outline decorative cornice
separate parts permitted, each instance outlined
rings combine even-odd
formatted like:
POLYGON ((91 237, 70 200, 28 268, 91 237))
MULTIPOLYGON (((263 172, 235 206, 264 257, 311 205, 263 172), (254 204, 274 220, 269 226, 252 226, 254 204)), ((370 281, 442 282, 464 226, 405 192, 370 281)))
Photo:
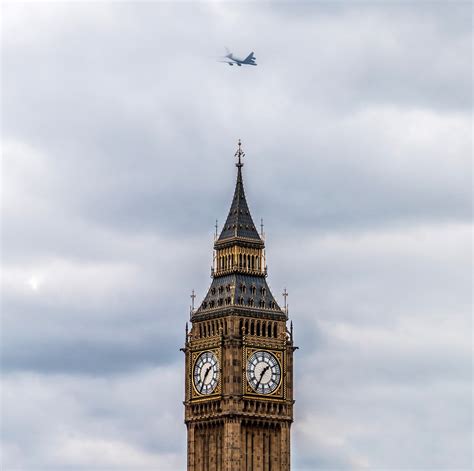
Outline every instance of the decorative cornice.
POLYGON ((260 240, 245 237, 241 236, 234 236, 224 239, 220 239, 215 242, 214 247, 215 249, 219 249, 231 247, 235 246, 235 245, 244 247, 259 248, 264 248, 265 246, 264 241, 260 239, 260 240))
POLYGON ((194 312, 191 320, 192 322, 196 321, 209 320, 222 317, 235 315, 245 317, 250 317, 273 320, 286 320, 286 316, 280 309, 260 308, 241 306, 240 307, 234 306, 229 306, 225 307, 207 308, 209 309, 194 312))

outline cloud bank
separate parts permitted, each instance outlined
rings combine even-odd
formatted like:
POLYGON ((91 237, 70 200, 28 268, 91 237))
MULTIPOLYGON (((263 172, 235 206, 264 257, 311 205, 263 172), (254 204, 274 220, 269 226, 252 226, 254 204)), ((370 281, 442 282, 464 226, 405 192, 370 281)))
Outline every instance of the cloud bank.
POLYGON ((254 221, 265 218, 270 285, 277 297, 286 286, 298 345, 296 368, 296 419, 293 430, 293 466, 294 470, 334 469, 471 469, 472 463, 471 286, 472 180, 472 5, 468 3, 297 3, 33 3, 2 4, 2 468, 27 470, 186 469, 186 440, 182 406, 184 370, 181 352, 192 287, 203 297, 209 282, 214 219, 224 220, 233 191, 235 143, 241 137, 246 154, 243 176, 254 221), (254 49, 259 67, 236 69, 214 61, 226 45, 238 55, 254 49))

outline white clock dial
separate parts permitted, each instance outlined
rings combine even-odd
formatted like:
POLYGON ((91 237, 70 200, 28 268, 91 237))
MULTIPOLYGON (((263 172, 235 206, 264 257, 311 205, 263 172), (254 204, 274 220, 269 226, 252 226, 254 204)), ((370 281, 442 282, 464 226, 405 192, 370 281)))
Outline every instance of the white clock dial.
POLYGON ((251 355, 247 363, 247 379, 249 384, 255 392, 262 394, 268 394, 274 392, 280 383, 281 375, 281 367, 276 357, 272 353, 264 351, 257 351, 251 355))
POLYGON ((209 351, 207 351, 200 354, 195 363, 194 368, 194 384, 196 389, 199 394, 211 394, 215 389, 218 383, 219 375, 219 365, 218 360, 215 354, 209 351))

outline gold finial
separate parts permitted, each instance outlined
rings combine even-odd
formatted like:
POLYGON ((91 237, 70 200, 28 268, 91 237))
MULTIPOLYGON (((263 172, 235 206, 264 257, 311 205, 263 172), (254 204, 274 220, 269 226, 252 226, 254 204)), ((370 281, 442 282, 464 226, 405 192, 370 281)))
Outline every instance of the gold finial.
POLYGON ((234 156, 238 158, 238 163, 235 165, 238 167, 242 167, 243 165, 242 161, 241 163, 241 157, 242 159, 245 155, 241 147, 241 141, 239 138, 238 143, 238 148, 234 156))

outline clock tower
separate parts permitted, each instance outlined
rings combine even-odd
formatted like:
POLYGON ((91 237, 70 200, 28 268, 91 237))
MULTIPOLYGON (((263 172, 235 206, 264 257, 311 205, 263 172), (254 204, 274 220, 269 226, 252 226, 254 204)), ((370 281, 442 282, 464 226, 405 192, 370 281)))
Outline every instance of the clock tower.
POLYGON ((292 327, 288 330, 288 314, 285 289, 285 308, 280 308, 267 285, 267 272, 263 231, 259 234, 254 225, 245 196, 242 172, 244 154, 239 140, 237 153, 237 176, 235 189, 228 216, 220 234, 216 234, 211 286, 198 309, 191 308, 191 329, 186 326, 185 357, 185 421, 187 428, 187 471, 290 471, 290 429, 293 419, 293 336, 292 327))

